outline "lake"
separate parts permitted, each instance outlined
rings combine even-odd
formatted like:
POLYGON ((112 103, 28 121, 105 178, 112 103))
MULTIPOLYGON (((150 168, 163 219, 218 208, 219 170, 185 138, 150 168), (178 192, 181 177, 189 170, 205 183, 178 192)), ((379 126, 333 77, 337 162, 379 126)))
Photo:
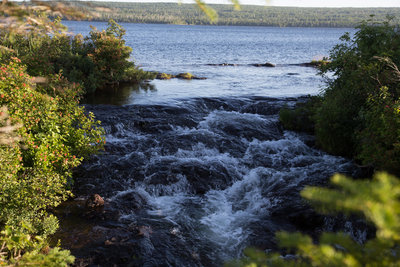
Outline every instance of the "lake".
MULTIPOLYGON (((365 232, 354 228, 351 222, 340 222, 316 214, 299 196, 299 192, 305 185, 324 185, 333 173, 338 172, 354 175, 358 170, 350 160, 329 155, 315 148, 313 136, 283 130, 278 118, 278 111, 285 105, 292 106, 302 95, 319 93, 324 83, 314 68, 296 65, 326 56, 342 34, 353 29, 308 28, 232 27, 125 24, 127 44, 133 47, 133 57, 137 64, 148 70, 172 73, 189 72, 208 79, 187 81, 177 80, 154 80, 150 89, 133 86, 123 88, 112 95, 100 96, 90 100, 86 108, 94 113, 105 129, 107 142, 104 152, 85 162, 75 173, 75 194, 77 198, 71 203, 79 211, 74 215, 73 208, 65 208, 61 213, 61 234, 64 246, 72 250, 79 262, 105 266, 221 266, 224 262, 240 257, 244 248, 254 246, 264 250, 277 249, 274 234, 278 230, 300 231, 313 234, 325 230, 341 230, 349 232, 360 241, 365 237, 365 232), (82 216, 80 201, 96 192, 106 199, 105 209, 98 213, 82 216), (250 66, 266 61, 277 65, 272 68, 250 66), (235 64, 238 66, 214 66, 221 63, 235 64)), ((106 24, 95 22, 64 22, 73 32, 87 34, 91 24, 102 30, 106 24)))
MULTIPOLYGON (((322 79, 314 74, 318 72, 313 68, 309 68, 293 65, 321 59, 329 55, 329 51, 338 41, 340 36, 346 32, 354 33, 354 29, 332 28, 287 28, 265 27, 200 26, 137 24, 121 24, 126 30, 126 43, 133 48, 132 58, 136 64, 143 67, 143 69, 174 74, 189 72, 197 76, 206 77, 208 80, 192 81, 173 80, 163 81, 158 80, 151 82, 157 90, 144 92, 134 90, 128 98, 121 100, 123 104, 133 103, 166 102, 189 97, 248 96, 265 96, 278 97, 296 96, 308 94, 317 94, 323 86, 322 79), (262 64, 267 62, 277 64, 277 68, 253 67, 248 64, 262 64), (221 63, 236 64, 240 66, 211 66, 207 64, 223 64, 221 63)), ((77 22, 69 21, 65 23, 72 32, 86 34, 90 31, 89 24, 101 29, 105 29, 108 23, 92 22, 77 22)))

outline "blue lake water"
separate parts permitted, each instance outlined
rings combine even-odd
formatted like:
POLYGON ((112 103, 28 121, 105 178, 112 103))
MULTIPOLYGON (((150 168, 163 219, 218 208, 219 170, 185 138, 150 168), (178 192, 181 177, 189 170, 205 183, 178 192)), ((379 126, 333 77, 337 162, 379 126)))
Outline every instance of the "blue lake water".
MULTIPOLYGON (((143 69, 174 74, 189 72, 197 76, 206 77, 208 80, 184 81, 175 79, 166 81, 157 80, 152 82, 157 90, 151 91, 133 91, 121 103, 141 103, 168 102, 179 99, 194 97, 245 96, 268 96, 272 97, 295 96, 318 93, 323 85, 322 78, 316 75, 317 71, 313 68, 290 65, 317 60, 329 55, 329 51, 337 43, 340 36, 346 32, 354 32, 354 29, 332 28, 287 28, 265 27, 203 26, 140 24, 121 24, 126 30, 126 43, 133 48, 132 58, 136 64, 143 67, 143 69), (247 65, 266 62, 277 64, 275 68, 256 67, 247 65), (206 64, 223 64, 221 63, 237 64, 240 66, 210 66, 206 64)), ((107 23, 101 22, 85 22, 65 21, 71 32, 86 34, 90 31, 89 24, 99 29, 106 29, 107 23)))

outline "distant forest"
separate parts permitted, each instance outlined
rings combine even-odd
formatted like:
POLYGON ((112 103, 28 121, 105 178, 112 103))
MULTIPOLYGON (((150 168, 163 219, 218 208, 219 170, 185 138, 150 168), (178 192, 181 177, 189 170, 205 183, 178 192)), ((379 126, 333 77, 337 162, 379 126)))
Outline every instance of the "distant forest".
POLYGON ((219 17, 217 23, 211 23, 205 15, 195 4, 185 4, 171 3, 139 3, 117 2, 95 2, 75 1, 77 2, 68 2, 84 10, 91 11, 94 15, 92 20, 107 21, 112 18, 118 22, 147 23, 173 24, 192 25, 208 25, 212 24, 219 25, 265 26, 292 27, 354 27, 361 21, 369 19, 371 15, 375 16, 374 21, 383 21, 388 15, 393 16, 400 13, 400 8, 311 8, 289 7, 257 6, 242 5, 240 11, 235 11, 233 5, 209 5, 218 12, 219 17))

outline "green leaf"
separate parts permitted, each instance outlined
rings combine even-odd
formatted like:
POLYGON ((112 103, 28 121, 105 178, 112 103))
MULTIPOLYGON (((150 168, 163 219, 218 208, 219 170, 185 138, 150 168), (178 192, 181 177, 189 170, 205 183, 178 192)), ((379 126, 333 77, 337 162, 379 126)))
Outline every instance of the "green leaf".
POLYGON ((211 22, 216 23, 218 19, 218 15, 216 11, 212 8, 207 5, 201 0, 195 0, 196 3, 199 8, 204 12, 211 22))

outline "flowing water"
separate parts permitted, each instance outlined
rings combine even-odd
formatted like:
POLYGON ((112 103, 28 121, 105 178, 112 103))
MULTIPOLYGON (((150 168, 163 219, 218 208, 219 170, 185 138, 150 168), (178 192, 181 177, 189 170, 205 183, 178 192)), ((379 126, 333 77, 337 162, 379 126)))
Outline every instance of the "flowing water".
MULTIPOLYGON (((105 151, 83 164, 76 174, 76 197, 83 199, 96 192, 105 198, 106 206, 100 215, 96 214, 89 219, 80 219, 89 226, 62 227, 70 236, 69 248, 79 257, 85 258, 87 264, 129 266, 220 266, 224 262, 239 257, 246 246, 255 246, 267 250, 276 248, 274 233, 279 230, 299 230, 312 234, 328 227, 323 217, 315 214, 300 198, 299 191, 306 185, 322 185, 335 171, 353 175, 357 170, 349 160, 329 155, 314 148, 313 136, 284 131, 278 120, 279 109, 285 105, 294 105, 300 95, 317 93, 323 82, 314 69, 296 65, 328 54, 328 50, 337 42, 339 36, 350 29, 323 29, 244 27, 222 27, 125 24, 127 43, 133 47, 135 60, 146 69, 172 73, 191 72, 208 80, 178 81, 152 81, 150 89, 138 87, 125 87, 116 94, 99 96, 90 100, 86 107, 95 114, 105 128, 107 142, 105 151), (275 68, 254 67, 249 64, 268 62, 278 64, 275 68), (224 62, 239 66, 213 66, 224 62)), ((67 22, 73 31, 86 33, 88 22, 67 22)), ((365 233, 360 232, 358 237, 365 238, 365 233)), ((105 26, 100 23, 96 26, 100 28, 105 26)))

